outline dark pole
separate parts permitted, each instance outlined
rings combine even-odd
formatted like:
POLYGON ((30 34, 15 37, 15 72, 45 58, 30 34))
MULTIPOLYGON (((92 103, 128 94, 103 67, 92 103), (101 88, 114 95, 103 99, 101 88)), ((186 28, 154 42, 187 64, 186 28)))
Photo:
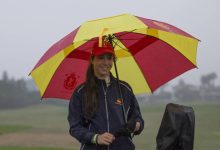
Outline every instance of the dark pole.
MULTIPOLYGON (((116 63, 116 59, 114 59, 113 62, 114 62, 114 66, 116 75, 117 83, 117 87, 119 91, 120 100, 122 101, 122 106, 121 104, 122 108, 123 116, 125 124, 127 123, 127 120, 126 115, 127 117, 125 110, 124 102, 121 89, 120 86, 118 72, 116 63)), ((110 35, 108 35, 108 39, 110 43, 114 50, 113 41, 113 37, 110 35)))

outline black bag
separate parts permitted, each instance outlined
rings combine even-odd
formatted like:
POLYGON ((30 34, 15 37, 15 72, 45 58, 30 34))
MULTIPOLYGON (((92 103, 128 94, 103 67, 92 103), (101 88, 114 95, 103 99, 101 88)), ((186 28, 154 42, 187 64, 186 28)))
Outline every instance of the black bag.
POLYGON ((171 104, 167 104, 162 120, 159 131, 156 138, 157 146, 157 150, 193 150, 194 140, 195 117, 194 112, 192 107, 183 106, 181 105, 170 103, 171 104))

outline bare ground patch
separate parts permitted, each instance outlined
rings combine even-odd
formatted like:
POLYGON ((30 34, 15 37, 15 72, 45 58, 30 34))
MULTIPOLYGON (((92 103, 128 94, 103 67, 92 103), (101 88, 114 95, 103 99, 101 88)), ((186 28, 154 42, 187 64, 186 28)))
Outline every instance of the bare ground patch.
POLYGON ((69 135, 65 133, 66 134, 62 133, 12 133, 8 134, 2 135, 0 137, 0 146, 10 146, 29 147, 50 147, 69 148, 79 148, 79 144, 78 141, 77 141, 69 135))

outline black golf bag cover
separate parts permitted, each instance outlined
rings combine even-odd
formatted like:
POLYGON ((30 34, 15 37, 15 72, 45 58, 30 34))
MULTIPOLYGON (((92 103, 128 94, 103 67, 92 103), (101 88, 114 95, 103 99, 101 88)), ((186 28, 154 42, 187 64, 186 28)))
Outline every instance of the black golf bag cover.
POLYGON ((176 104, 170 103, 166 105, 166 107, 162 120, 159 131, 156 138, 157 146, 157 150, 193 150, 194 138, 195 118, 194 112, 192 107, 184 106, 176 104))

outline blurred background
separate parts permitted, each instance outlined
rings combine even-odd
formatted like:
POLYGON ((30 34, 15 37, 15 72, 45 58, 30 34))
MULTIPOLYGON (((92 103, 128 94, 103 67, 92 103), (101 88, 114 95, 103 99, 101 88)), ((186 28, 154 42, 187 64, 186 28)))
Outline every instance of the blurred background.
POLYGON ((0 108, 0 150, 29 150, 79 149, 79 143, 69 135, 67 118, 68 108, 68 101, 54 99, 46 100, 41 100, 39 93, 32 80, 28 75, 31 70, 40 58, 51 45, 72 31, 86 21, 99 18, 126 13, 166 22, 178 27, 191 34, 201 40, 197 53, 197 59, 198 69, 194 69, 171 81, 159 89, 152 95, 137 95, 137 96, 146 125, 143 134, 133 138, 138 150, 142 150, 147 149, 152 150, 156 148, 156 137, 162 119, 166 104, 171 103, 175 103, 193 107, 196 119, 194 150, 218 150, 220 146, 219 140, 220 138, 220 69, 218 65, 220 51, 219 53, 218 36, 220 33, 220 11, 218 8, 220 1, 215 0, 205 1, 193 0, 178 1, 174 0, 161 1, 157 0, 153 1, 143 0, 129 1, 79 0, 65 0, 61 1, 57 0, 41 0, 35 1, 21 0, 17 1, 9 0, 6 1, 0 0, 0 108))

